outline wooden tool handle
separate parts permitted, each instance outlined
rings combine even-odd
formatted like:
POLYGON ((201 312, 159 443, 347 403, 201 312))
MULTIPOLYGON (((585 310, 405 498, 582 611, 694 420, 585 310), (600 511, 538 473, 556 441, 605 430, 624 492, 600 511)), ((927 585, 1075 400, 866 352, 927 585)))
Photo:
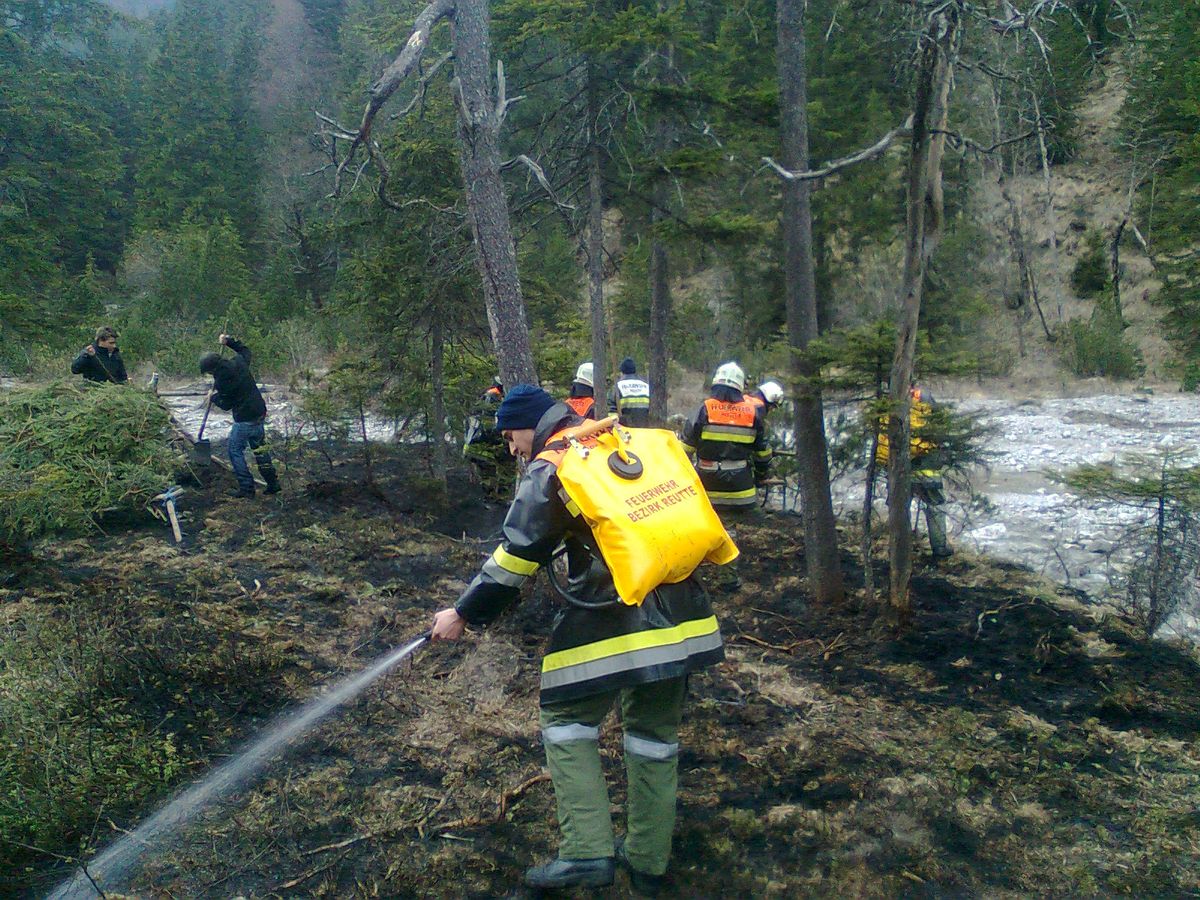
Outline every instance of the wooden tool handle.
POLYGON ((587 438, 597 434, 612 430, 618 423, 618 417, 613 415, 601 420, 586 422, 582 425, 576 427, 568 432, 568 436, 573 438, 580 439, 587 438))

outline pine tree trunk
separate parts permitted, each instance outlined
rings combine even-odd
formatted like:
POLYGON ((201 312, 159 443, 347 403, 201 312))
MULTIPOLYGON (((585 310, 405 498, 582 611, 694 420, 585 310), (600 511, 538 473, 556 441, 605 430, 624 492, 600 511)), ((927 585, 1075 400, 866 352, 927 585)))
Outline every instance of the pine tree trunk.
MULTIPOLYGON (((672 304, 669 281, 669 255, 664 243, 657 235, 652 238, 649 266, 650 295, 650 313, 648 347, 648 379, 651 389, 650 419, 654 424, 662 424, 667 420, 668 400, 668 347, 667 336, 672 304)), ((651 232, 664 217, 661 204, 668 203, 668 187, 664 183, 654 189, 654 209, 651 215, 651 232)))
POLYGON ((904 271, 896 346, 890 377, 888 496, 889 556, 889 605, 891 618, 903 624, 911 617, 910 585, 913 541, 910 525, 911 481, 909 395, 926 264, 936 242, 941 221, 940 198, 940 153, 934 149, 944 138, 935 139, 932 130, 942 122, 948 108, 948 91, 952 73, 949 52, 956 40, 957 9, 951 7, 939 13, 922 36, 916 84, 907 190, 907 215, 904 271))
POLYGON ((1037 126, 1037 132, 1045 195, 1044 208, 1045 221, 1049 240, 1051 278, 1050 283, 1057 311, 1059 325, 1063 320, 1063 302, 1059 263, 1058 241, 1054 213, 1054 197, 1051 172, 1051 166, 1045 134, 1045 130, 1036 89, 1032 93, 1037 126))
POLYGON ((431 331, 432 424, 429 430, 432 446, 432 462, 434 474, 445 488, 447 481, 447 456, 445 436, 446 428, 444 362, 444 325, 441 317, 435 317, 431 331))
POLYGON ((487 0, 458 0, 453 18, 455 69, 456 75, 452 85, 459 107, 458 135, 469 222, 472 230, 491 333, 503 383, 509 386, 519 383, 538 384, 519 277, 506 197, 500 173, 499 130, 502 120, 493 98, 490 53, 490 18, 487 0))
POLYGON ((607 396, 607 334, 603 284, 604 263, 601 152, 599 144, 599 106, 595 91, 595 77, 590 63, 587 68, 587 100, 590 134, 590 141, 588 165, 589 211, 586 242, 588 258, 589 302, 591 329, 591 353, 593 364, 593 392, 597 402, 595 413, 597 419, 603 418, 605 412, 603 405, 607 396))
MULTIPOLYGON (((669 279, 669 257, 667 248, 659 232, 659 225, 665 219, 670 199, 670 193, 665 171, 658 171, 652 194, 653 207, 651 211, 651 246, 649 264, 650 297, 647 375, 651 393, 650 418, 655 425, 665 423, 668 409, 668 366, 669 349, 667 337, 672 307, 669 279)), ((655 151, 660 160, 669 152, 672 140, 672 128, 664 113, 660 113, 655 135, 655 151)), ((659 79, 665 83, 670 80, 673 69, 673 47, 667 46, 658 51, 659 79)), ((660 2, 658 6, 660 14, 665 10, 665 4, 660 2)))
MULTIPOLYGON (((826 604, 840 601, 844 595, 836 527, 830 491, 827 451, 818 368, 801 352, 793 354, 793 379, 796 389, 794 425, 805 537, 805 552, 810 590, 816 602, 826 604)), ((782 185, 783 205, 781 228, 783 237, 783 262, 789 342, 794 350, 803 351, 819 335, 813 252, 810 187, 807 181, 785 180, 782 185)), ((777 62, 780 91, 782 165, 791 171, 808 169, 807 77, 804 27, 806 0, 777 0, 777 62)))

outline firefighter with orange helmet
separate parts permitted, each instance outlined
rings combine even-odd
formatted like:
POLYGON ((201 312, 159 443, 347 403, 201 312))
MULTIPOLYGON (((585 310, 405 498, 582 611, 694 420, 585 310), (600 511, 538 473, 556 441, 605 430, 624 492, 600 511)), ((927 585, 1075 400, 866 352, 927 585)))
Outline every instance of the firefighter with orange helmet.
POLYGON ((515 465, 507 450, 496 423, 496 415, 504 397, 504 387, 497 375, 475 404, 468 419, 463 450, 463 454, 471 464, 486 493, 495 499, 502 499, 506 495, 515 477, 515 465))

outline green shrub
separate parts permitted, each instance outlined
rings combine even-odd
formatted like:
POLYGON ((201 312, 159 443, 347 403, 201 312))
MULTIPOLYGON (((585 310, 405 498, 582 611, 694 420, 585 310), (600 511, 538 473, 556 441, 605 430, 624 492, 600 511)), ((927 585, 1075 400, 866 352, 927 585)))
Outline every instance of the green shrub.
POLYGON ((1104 246, 1104 238, 1100 231, 1090 231, 1086 238, 1084 251, 1076 262, 1070 277, 1072 287, 1077 296, 1084 299, 1101 295, 1110 286, 1110 274, 1104 246))
POLYGON ((1140 377, 1146 371, 1141 352, 1125 338, 1123 328, 1114 313, 1100 307, 1088 321, 1073 319, 1066 324, 1065 359, 1070 370, 1076 375, 1082 377, 1103 377, 1117 379, 1132 379, 1140 377))
POLYGON ((33 615, 18 619, 0 631, 0 737, 0 842, 8 850, 21 845, 58 849, 69 834, 89 831, 100 815, 119 807, 142 804, 180 775, 182 765, 172 733, 158 733, 134 711, 128 699, 100 694, 96 687, 113 679, 122 646, 110 625, 69 611, 62 622, 33 615))

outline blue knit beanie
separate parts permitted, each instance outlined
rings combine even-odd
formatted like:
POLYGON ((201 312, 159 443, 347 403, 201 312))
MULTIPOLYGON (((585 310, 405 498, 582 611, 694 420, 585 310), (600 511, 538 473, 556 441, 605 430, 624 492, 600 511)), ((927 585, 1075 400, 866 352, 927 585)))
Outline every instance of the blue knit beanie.
POLYGON ((620 364, 619 369, 620 373, 629 375, 636 374, 636 365, 634 360, 627 356, 620 364))
POLYGON ((544 389, 528 384, 518 384, 508 391, 497 411, 497 428, 502 431, 511 430, 534 429, 545 412, 555 405, 555 401, 544 389))

